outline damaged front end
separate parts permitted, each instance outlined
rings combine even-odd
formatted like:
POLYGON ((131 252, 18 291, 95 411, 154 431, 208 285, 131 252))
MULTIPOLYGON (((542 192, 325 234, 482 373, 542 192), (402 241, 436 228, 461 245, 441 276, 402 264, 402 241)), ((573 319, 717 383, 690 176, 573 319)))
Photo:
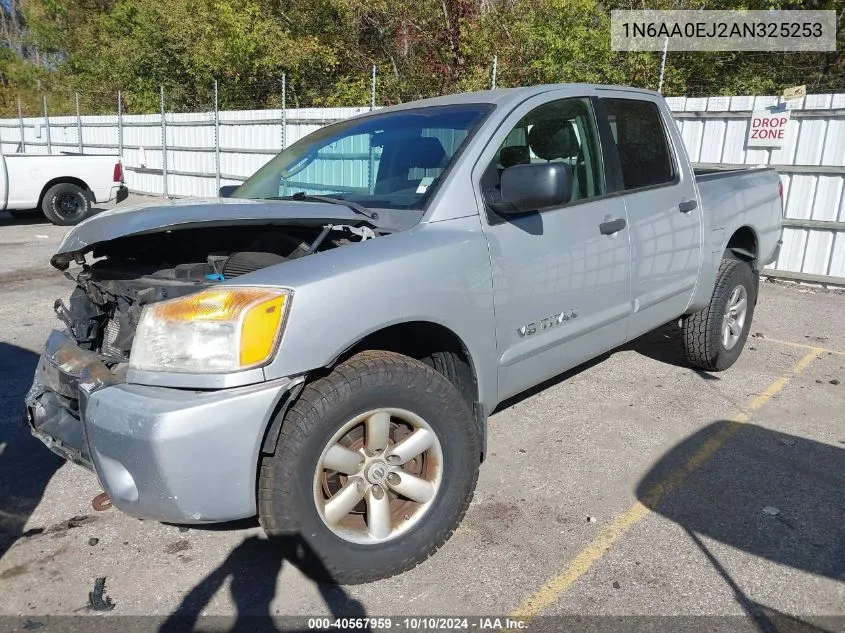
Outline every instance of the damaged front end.
POLYGON ((145 306, 199 292, 256 271, 377 237, 372 225, 338 215, 337 207, 325 205, 322 215, 306 205, 312 217, 275 217, 288 206, 243 206, 251 216, 222 219, 226 205, 204 203, 186 207, 189 216, 204 208, 206 219, 180 223, 172 213, 162 222, 160 208, 142 209, 123 219, 115 212, 84 222, 70 232, 51 262, 77 285, 67 301, 56 300, 54 309, 65 330, 53 330, 42 352, 32 386, 25 398, 27 420, 34 435, 59 456, 94 471, 117 507, 133 515, 175 521, 200 522, 237 519, 254 513, 254 437, 260 437, 276 406, 303 378, 297 377, 265 381, 262 372, 256 380, 190 389, 176 383, 161 387, 163 381, 139 383, 128 373, 136 331, 145 306), (199 451, 209 458, 194 466, 199 475, 189 481, 183 477, 185 457, 199 451), (126 220, 124 231, 114 225, 118 219, 126 220), (79 268, 67 270, 74 261, 79 268), (228 495, 214 494, 227 489, 228 495))
POLYGON ((80 348, 76 341, 63 332, 54 330, 48 339, 37 367, 33 384, 25 398, 27 418, 34 435, 56 454, 74 463, 93 469, 85 428, 82 422, 89 394, 106 386, 122 382, 125 366, 108 366, 99 354, 80 348))
POLYGON ((75 277, 66 273, 77 285, 67 304, 58 299, 53 307, 71 337, 84 350, 97 352, 110 369, 127 361, 144 305, 185 296, 256 271, 317 253, 375 237, 375 233, 367 227, 324 224, 316 227, 300 226, 246 225, 201 227, 127 236, 96 245, 92 250, 96 260, 89 266, 84 255, 75 254, 75 261, 83 267, 75 277))

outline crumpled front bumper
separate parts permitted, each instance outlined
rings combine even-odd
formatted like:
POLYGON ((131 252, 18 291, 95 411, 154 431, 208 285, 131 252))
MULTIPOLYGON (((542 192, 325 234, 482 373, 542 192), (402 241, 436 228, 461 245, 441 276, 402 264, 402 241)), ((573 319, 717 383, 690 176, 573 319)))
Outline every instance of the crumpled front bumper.
POLYGON ((95 353, 80 349, 64 332, 53 331, 41 356, 32 387, 26 397, 27 415, 33 434, 60 456, 94 470, 113 504, 130 515, 164 521, 198 523, 226 521, 253 516, 256 512, 255 485, 261 446, 270 420, 285 395, 303 380, 286 378, 244 387, 207 391, 185 390, 123 383, 121 372, 112 373, 95 353))

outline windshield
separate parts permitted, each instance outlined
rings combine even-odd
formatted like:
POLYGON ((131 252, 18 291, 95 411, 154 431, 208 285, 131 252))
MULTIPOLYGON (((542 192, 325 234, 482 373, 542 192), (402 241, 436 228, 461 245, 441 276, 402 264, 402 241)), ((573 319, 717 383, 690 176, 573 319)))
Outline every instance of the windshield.
POLYGON ((299 193, 334 197, 356 203, 363 206, 393 209, 422 209, 459 152, 492 108, 490 104, 463 104, 394 111, 361 119, 352 119, 320 129, 292 145, 270 161, 233 193, 232 197, 259 199, 283 198, 299 193))

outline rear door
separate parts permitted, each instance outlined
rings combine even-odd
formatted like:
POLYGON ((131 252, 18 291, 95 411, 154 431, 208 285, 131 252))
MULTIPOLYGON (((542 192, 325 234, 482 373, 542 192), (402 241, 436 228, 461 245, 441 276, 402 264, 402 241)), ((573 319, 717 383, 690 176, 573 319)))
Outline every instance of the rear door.
POLYGON ((491 255, 499 362, 499 396, 504 399, 595 356, 624 342, 630 306, 629 284, 630 254, 623 199, 607 181, 593 99, 587 96, 564 98, 557 92, 532 98, 515 110, 492 138, 476 168, 476 180, 486 200, 497 190, 503 169, 522 163, 566 162, 573 172, 573 195, 571 201, 557 208, 504 219, 485 207, 483 228, 487 237, 491 255))
POLYGON ((698 278, 701 256, 701 210, 698 206, 694 177, 675 126, 664 120, 659 105, 661 97, 644 94, 599 91, 616 152, 624 190, 623 197, 627 214, 632 253, 631 276, 632 313, 628 329, 629 338, 633 338, 681 315, 689 304, 698 278))

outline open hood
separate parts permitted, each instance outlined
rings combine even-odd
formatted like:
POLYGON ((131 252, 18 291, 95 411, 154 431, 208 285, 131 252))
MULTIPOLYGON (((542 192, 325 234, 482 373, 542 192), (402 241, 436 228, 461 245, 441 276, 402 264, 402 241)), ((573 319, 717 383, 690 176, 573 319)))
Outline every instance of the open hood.
POLYGON ((248 224, 288 224, 317 225, 328 222, 357 225, 367 223, 366 219, 344 206, 320 202, 255 200, 228 198, 186 199, 157 202, 107 211, 91 217, 70 230, 51 259, 51 265, 64 271, 75 257, 92 251, 100 244, 122 237, 205 226, 234 226, 248 224))

